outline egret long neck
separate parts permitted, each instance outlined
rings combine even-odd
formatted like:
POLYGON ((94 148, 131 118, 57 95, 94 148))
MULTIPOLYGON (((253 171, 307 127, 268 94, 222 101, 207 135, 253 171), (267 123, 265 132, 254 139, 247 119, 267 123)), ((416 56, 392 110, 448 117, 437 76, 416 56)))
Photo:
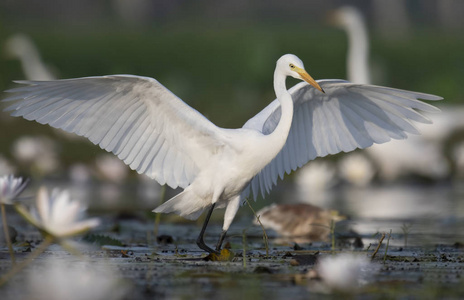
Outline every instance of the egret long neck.
POLYGON ((41 60, 40 56, 38 52, 33 46, 29 46, 24 52, 19 54, 18 57, 20 59, 21 65, 28 80, 54 80, 53 76, 49 72, 43 64, 41 60))
POLYGON ((293 102, 292 98, 290 94, 287 90, 285 81, 287 77, 276 70, 274 74, 274 88, 277 98, 280 103, 281 107, 281 117, 279 122, 277 126, 273 132, 268 136, 272 139, 276 149, 278 148, 277 153, 280 152, 286 141, 291 127, 293 116, 293 102))
POLYGON ((347 31, 349 42, 348 56, 347 58, 348 80, 349 80, 355 83, 370 84, 370 78, 368 62, 369 43, 367 30, 361 18, 351 18, 351 21, 347 25, 347 31))

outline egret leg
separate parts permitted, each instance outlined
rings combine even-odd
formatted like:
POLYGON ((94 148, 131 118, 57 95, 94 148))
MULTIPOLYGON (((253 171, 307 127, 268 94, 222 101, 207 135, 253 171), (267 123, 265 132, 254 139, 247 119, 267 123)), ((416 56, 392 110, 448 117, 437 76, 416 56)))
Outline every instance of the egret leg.
POLYGON ((226 237, 227 231, 228 230, 223 230, 216 246, 216 251, 220 252, 221 247, 224 239, 226 237))
POLYGON ((213 203, 210 208, 207 214, 201 230, 196 242, 199 248, 210 253, 214 253, 219 254, 219 252, 214 250, 205 244, 204 240, 203 239, 205 231, 215 206, 215 203, 213 203))
POLYGON ((228 205, 227 205, 224 217, 224 221, 223 230, 221 234, 220 238, 216 246, 216 251, 220 251, 223 242, 226 236, 228 230, 240 206, 240 195, 236 196, 236 197, 229 201, 228 205))

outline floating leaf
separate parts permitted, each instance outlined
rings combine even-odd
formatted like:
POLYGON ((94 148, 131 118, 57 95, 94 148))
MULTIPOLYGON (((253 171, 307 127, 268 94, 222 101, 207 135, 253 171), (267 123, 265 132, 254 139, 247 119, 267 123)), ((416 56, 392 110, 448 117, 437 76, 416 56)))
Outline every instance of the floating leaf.
POLYGON ((221 254, 211 253, 203 259, 209 261, 231 261, 234 257, 234 253, 230 251, 227 249, 222 249, 220 253, 221 254))

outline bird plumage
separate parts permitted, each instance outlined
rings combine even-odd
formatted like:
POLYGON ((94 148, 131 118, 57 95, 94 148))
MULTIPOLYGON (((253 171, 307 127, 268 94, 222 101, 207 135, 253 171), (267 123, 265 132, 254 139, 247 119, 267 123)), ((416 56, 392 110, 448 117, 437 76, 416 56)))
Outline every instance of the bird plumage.
POLYGON ((220 129, 173 94, 153 78, 125 75, 112 75, 114 76, 91 77, 53 81, 17 81, 28 86, 9 90, 17 95, 3 101, 22 100, 15 103, 6 109, 13 116, 19 116, 86 137, 93 143, 108 151, 112 152, 138 173, 143 173, 163 184, 167 184, 172 188, 188 186, 198 173, 199 168, 207 162, 212 151, 223 144, 220 129))
MULTIPOLYGON (((288 54, 278 59, 274 77, 274 87, 277 99, 238 129, 226 129, 218 127, 194 109, 189 106, 153 78, 128 75, 116 75, 41 82, 37 81, 21 81, 25 86, 9 90, 15 95, 4 100, 14 102, 5 110, 12 111, 12 116, 19 116, 84 136, 107 151, 112 152, 138 173, 143 173, 165 185, 186 188, 183 192, 157 208, 154 212, 174 212, 188 218, 195 219, 207 208, 226 207, 223 231, 227 231, 238 209, 240 202, 252 191, 255 196, 270 190, 278 178, 305 164, 316 157, 361 148, 395 139, 406 138, 406 133, 418 133, 410 121, 429 122, 420 112, 436 111, 436 108, 416 99, 439 100, 437 96, 382 87, 355 84, 336 80, 323 80, 316 82, 304 71, 303 63, 296 56, 288 54), (285 80, 288 75, 305 81, 287 91, 285 80)), ((213 251, 203 243, 201 238, 202 249, 213 251)))
MULTIPOLYGON (((319 85, 327 92, 324 94, 318 93, 313 87, 303 82, 296 85, 289 90, 295 106, 291 129, 284 147, 272 161, 252 179, 250 186, 255 197, 260 193, 264 196, 277 182, 278 177, 283 178, 284 174, 295 170, 314 158, 368 147, 375 143, 379 144, 387 142, 391 139, 407 139, 407 133, 420 134, 411 121, 425 123, 432 122, 420 112, 438 112, 438 108, 417 99, 432 100, 439 100, 443 98, 433 95, 371 85, 354 84, 347 81, 337 80, 318 80, 319 85)), ((279 101, 275 100, 258 114, 245 123, 244 128, 252 128, 267 134, 272 131, 279 121, 280 111, 279 101)))

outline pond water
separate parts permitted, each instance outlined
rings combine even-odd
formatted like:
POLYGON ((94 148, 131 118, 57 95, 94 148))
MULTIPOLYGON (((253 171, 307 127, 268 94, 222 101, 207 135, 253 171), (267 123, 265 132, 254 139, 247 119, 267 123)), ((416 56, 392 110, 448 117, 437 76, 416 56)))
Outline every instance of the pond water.
MULTIPOLYGON (((1 289, 2 299, 60 299, 63 286, 75 295, 68 299, 151 299, 155 298, 176 299, 207 299, 216 298, 233 299, 292 298, 296 299, 346 297, 369 299, 388 298, 427 299, 442 297, 461 299, 464 294, 462 280, 464 264, 464 206, 462 202, 464 188, 457 184, 411 185, 385 185, 366 188, 338 187, 330 190, 322 197, 313 197, 324 201, 315 204, 338 211, 349 218, 338 223, 335 229, 335 248, 330 241, 302 241, 282 240, 273 230, 268 230, 269 242, 269 255, 267 257, 261 227, 252 224, 253 215, 246 205, 241 208, 226 240, 235 256, 232 261, 222 262, 204 261, 205 253, 198 249, 195 243, 203 218, 194 222, 171 216, 163 216, 157 232, 165 237, 158 240, 154 233, 154 216, 150 212, 156 205, 159 190, 155 187, 147 192, 136 186, 124 187, 104 184, 81 187, 72 186, 68 183, 47 182, 47 186, 57 186, 70 189, 76 198, 85 199, 90 206, 89 214, 100 216, 104 224, 91 234, 109 237, 108 242, 117 241, 120 245, 106 245, 102 241, 85 242, 81 238, 75 247, 83 256, 72 255, 57 245, 52 245, 28 267, 1 289), (359 287, 342 292, 328 288, 322 280, 311 277, 310 273, 316 266, 306 258, 314 256, 316 261, 320 258, 343 253, 355 253, 370 259, 384 232, 386 235, 367 273, 361 277, 359 287), (356 236, 360 237, 363 246, 354 247, 353 243, 356 236), (93 284, 81 280, 84 273, 93 284)), ((18 232, 15 250, 19 260, 23 259, 41 243, 41 235, 22 221, 13 210, 8 210, 8 221, 18 232)), ((252 203, 256 210, 275 201, 282 203, 308 202, 291 183, 280 183, 270 196, 252 203)), ((214 213, 205 239, 206 243, 213 245, 221 232, 223 209, 214 213)), ((0 274, 6 273, 11 266, 6 246, 0 246, 0 274)), ((175 191, 168 191, 169 198, 175 191)))

